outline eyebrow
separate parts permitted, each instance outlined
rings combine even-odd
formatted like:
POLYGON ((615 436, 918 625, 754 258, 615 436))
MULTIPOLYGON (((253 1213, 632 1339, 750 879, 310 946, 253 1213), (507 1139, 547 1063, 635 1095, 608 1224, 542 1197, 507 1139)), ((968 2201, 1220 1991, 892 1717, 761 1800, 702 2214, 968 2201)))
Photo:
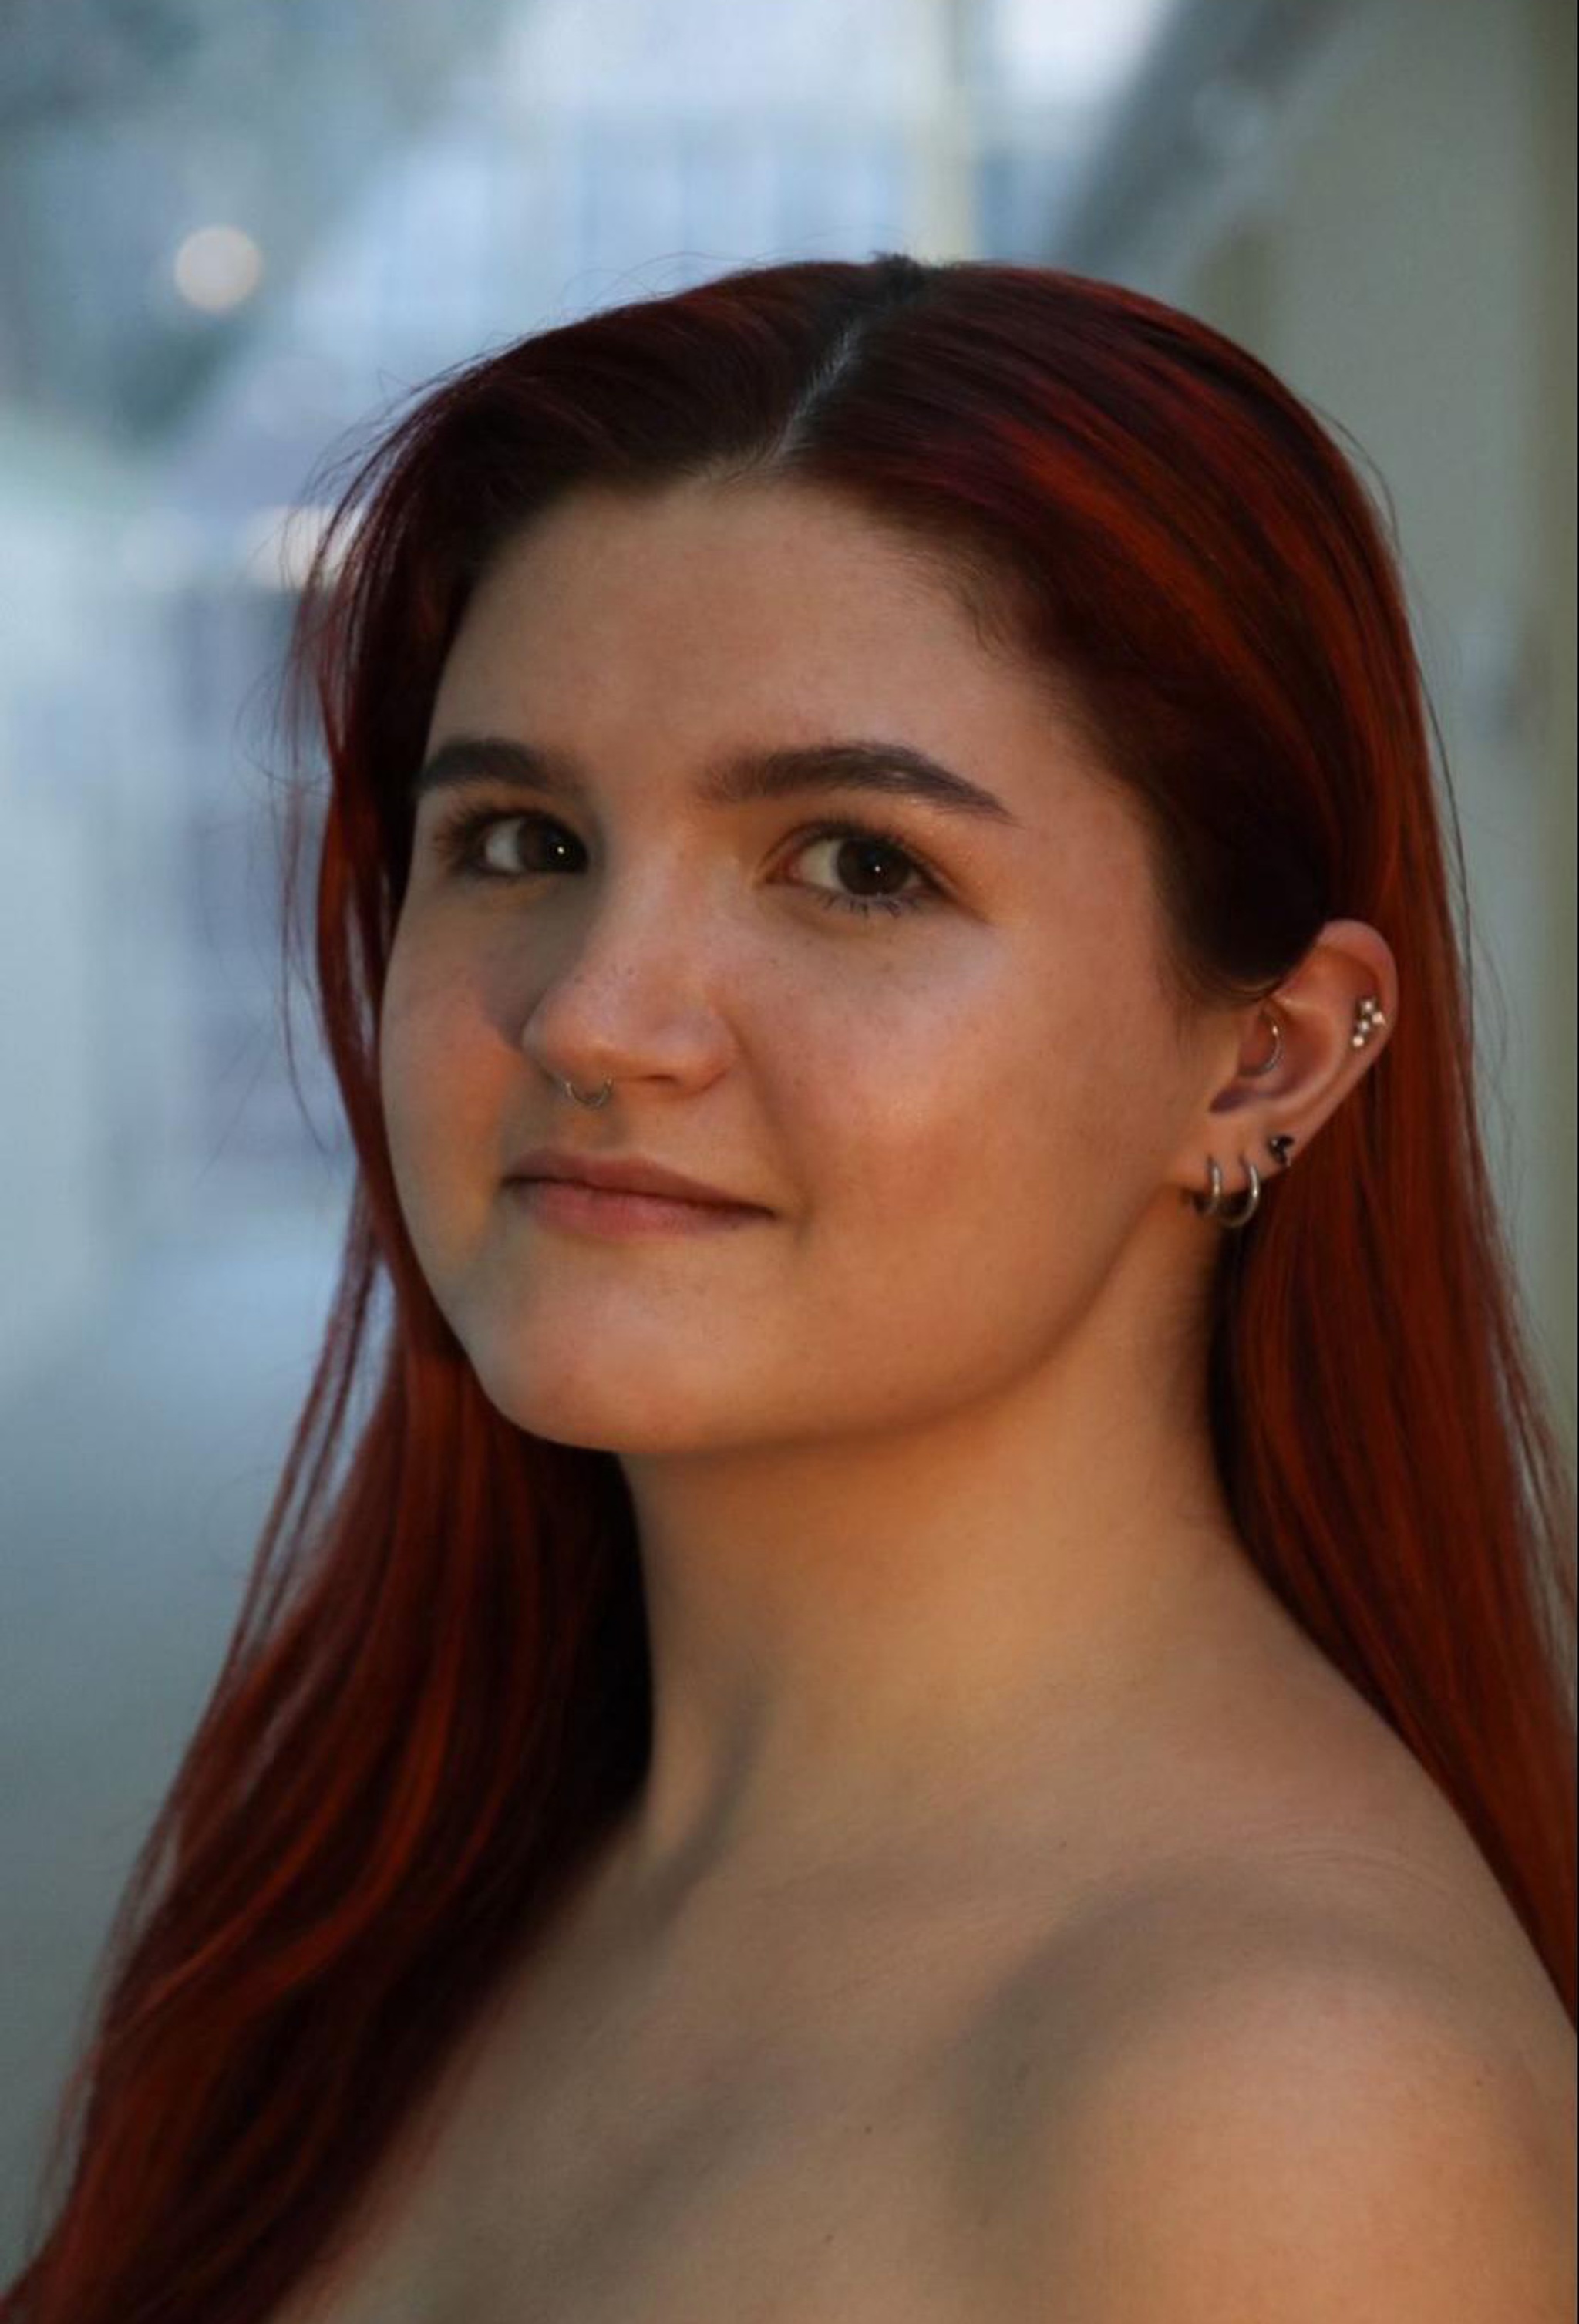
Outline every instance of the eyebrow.
MULTIPOLYGON (((856 739, 735 752, 706 770, 691 793, 701 806, 735 806, 811 792, 854 789, 912 799, 946 814, 1019 827, 1019 820, 998 797, 910 744, 856 739)), ((495 736, 458 736, 442 744, 408 781, 406 797, 411 807, 437 790, 491 780, 582 800, 587 789, 570 755, 495 736)))

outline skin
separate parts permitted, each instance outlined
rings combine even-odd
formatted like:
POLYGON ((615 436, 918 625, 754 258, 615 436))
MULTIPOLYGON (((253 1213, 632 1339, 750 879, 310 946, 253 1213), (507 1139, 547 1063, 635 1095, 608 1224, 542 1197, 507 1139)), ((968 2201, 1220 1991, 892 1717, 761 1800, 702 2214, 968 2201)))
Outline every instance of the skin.
MULTIPOLYGON (((1093 767, 1031 674, 986 650, 964 611, 867 517, 804 486, 688 484, 644 502, 582 492, 505 551, 475 595, 442 676, 428 743, 485 733, 573 752, 585 767, 585 805, 494 788, 502 816, 538 807, 561 835, 496 824, 486 861, 536 876, 471 884, 445 870, 431 844, 446 799, 422 802, 381 1019, 382 1087, 399 1197, 424 1275, 495 1408, 525 1431, 619 1456, 637 1517, 655 1672, 652 1769, 619 1850, 633 1896, 680 1895, 708 1883, 760 1896, 832 1865, 937 1855, 1138 1757, 1182 1675, 1282 1617, 1248 1563, 1214 1473, 1206 1422, 1205 1294, 1223 1230, 1180 1203, 1217 1155, 1229 1199, 1246 1184, 1242 1152, 1275 1180, 1267 1134, 1293 1133, 1296 1167, 1397 1024, 1396 966, 1374 927, 1334 920, 1273 1001, 1285 1032, 1277 1072, 1242 1079, 1271 1049, 1260 1010, 1201 1013, 1179 1035, 1159 993, 1160 921, 1134 808, 1093 767), (607 1243, 555 1231, 500 1191, 509 1158, 543 1142, 655 1157, 772 1212, 741 1233, 607 1243), (968 824, 905 801, 850 794, 717 808, 687 796, 701 768, 731 747, 842 737, 908 741, 996 793, 1022 827, 968 824), (905 916, 826 909, 815 893, 872 894, 859 858, 811 829, 843 814, 893 830, 940 892, 905 916), (1375 992, 1390 1026, 1352 1049, 1355 1001, 1375 992), (550 1072, 615 1094, 592 1115, 555 1089, 550 1072)), ((918 888, 898 858, 884 885, 918 888)))

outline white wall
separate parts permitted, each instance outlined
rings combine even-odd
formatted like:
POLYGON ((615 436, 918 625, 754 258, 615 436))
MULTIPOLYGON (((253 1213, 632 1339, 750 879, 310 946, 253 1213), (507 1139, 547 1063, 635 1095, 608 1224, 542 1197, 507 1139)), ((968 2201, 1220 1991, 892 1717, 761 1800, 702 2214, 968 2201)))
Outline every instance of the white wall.
POLYGON ((8 415, 0 420, 0 1399, 69 1345, 115 1268, 180 1197, 180 1179, 171 1165, 184 1143, 191 1101, 185 991, 179 973, 178 750, 159 631, 161 601, 123 570, 117 547, 137 503, 138 480, 110 459, 8 415))
POLYGON ((1358 439, 1391 493, 1426 676, 1440 718, 1463 832, 1475 934, 1476 1031, 1487 1138, 1540 1349, 1573 1443, 1575 1393, 1574 1076, 1574 14, 1571 0, 1381 0, 1353 12, 1341 40, 1277 116, 1261 152, 1197 204, 1186 229, 1172 221, 1129 274, 1250 345, 1298 392, 1358 439))

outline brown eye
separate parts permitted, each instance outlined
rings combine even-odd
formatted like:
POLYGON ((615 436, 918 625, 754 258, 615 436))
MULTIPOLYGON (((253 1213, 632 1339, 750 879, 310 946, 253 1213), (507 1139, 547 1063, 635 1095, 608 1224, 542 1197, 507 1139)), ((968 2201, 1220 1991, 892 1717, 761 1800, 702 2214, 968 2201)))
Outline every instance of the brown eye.
POLYGON ((911 910, 934 899, 939 893, 936 883, 896 836, 857 824, 823 825, 799 841, 794 852, 799 856, 818 846, 834 846, 841 876, 862 881, 872 877, 871 863, 884 857, 923 883, 919 890, 907 893, 854 896, 813 889, 818 901, 829 908, 864 914, 881 910, 892 914, 911 910))
POLYGON ((443 862, 456 876, 483 880, 512 880, 565 868, 554 853, 555 841, 544 841, 541 864, 518 864, 512 868, 485 861, 484 844, 496 826, 515 824, 553 834, 577 848, 580 844, 564 825, 534 810, 501 811, 494 807, 465 807, 436 827, 431 844, 443 862))
MULTIPOLYGON (((436 826, 430 844, 454 877, 476 882, 513 882, 580 868, 563 860, 564 846, 579 852, 582 844, 566 825, 537 810, 503 810, 493 804, 462 807, 436 826), (503 864, 485 859, 485 848, 497 826, 521 825, 539 843, 539 860, 503 864)), ((799 836, 791 853, 799 856, 819 845, 841 851, 841 876, 860 881, 885 876, 872 871, 873 861, 885 859, 921 884, 909 892, 860 896, 824 890, 795 881, 826 908, 864 916, 882 911, 893 917, 944 899, 937 882, 897 835, 859 823, 845 822, 820 825, 799 836)))

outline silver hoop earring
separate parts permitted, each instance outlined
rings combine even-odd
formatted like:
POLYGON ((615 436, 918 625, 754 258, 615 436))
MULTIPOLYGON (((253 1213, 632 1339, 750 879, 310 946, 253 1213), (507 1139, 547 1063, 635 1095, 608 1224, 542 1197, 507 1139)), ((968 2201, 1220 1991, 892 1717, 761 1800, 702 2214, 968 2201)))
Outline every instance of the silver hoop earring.
POLYGON ((1266 1011, 1272 1028, 1274 1044, 1271 1056, 1260 1065, 1241 1068, 1244 1075, 1258 1077, 1267 1074, 1273 1071, 1280 1059, 1283 1045, 1282 1028, 1278 1019, 1270 1011, 1266 1011))
POLYGON ((1223 1208, 1223 1173, 1215 1157, 1208 1157, 1209 1193, 1204 1195, 1197 1192, 1189 1193, 1187 1198, 1201 1215, 1213 1216, 1226 1231, 1244 1227, 1254 1215, 1260 1201, 1261 1178, 1254 1164, 1242 1155, 1239 1157, 1247 1174, 1249 1184, 1241 1210, 1234 1213, 1223 1208))

